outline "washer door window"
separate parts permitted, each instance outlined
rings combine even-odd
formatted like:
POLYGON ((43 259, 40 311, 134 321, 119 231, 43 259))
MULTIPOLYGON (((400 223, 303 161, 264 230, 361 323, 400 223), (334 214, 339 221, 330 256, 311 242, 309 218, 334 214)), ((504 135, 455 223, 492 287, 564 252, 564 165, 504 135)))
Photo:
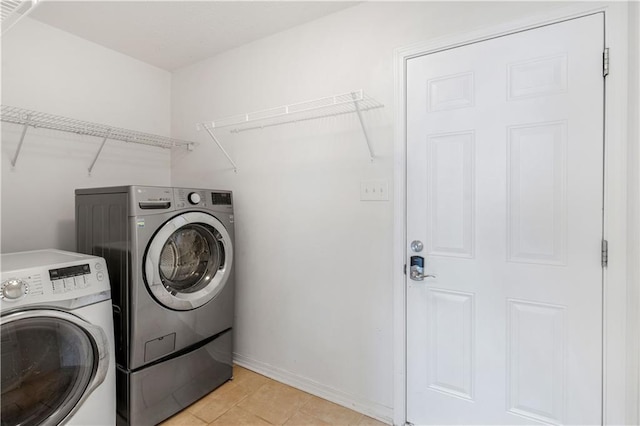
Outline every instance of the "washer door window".
POLYGON ((36 310, 14 313, 2 317, 1 324, 1 409, 1 425, 58 425, 74 413, 93 389, 103 382, 108 368, 107 338, 101 328, 89 324, 72 314, 50 310, 36 310))
POLYGON ((151 292, 158 302, 173 310, 190 310, 200 307, 215 297, 222 289, 226 283, 231 270, 233 251, 230 236, 221 222, 213 216, 198 212, 189 212, 173 218, 162 226, 151 241, 145 259, 145 278, 151 292))

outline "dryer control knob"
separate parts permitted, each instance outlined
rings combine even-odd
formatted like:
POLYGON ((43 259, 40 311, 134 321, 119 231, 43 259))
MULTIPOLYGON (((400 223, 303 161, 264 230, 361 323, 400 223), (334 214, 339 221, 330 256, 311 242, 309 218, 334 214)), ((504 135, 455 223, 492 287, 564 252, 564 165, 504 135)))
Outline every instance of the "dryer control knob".
POLYGON ((195 205, 196 204, 200 203, 201 199, 201 198, 200 194, 193 192, 188 195, 188 200, 190 203, 195 205))
POLYGON ((10 279, 2 283, 1 289, 2 298, 6 300, 15 300, 19 299, 28 293, 28 285, 23 281, 19 279, 10 279))

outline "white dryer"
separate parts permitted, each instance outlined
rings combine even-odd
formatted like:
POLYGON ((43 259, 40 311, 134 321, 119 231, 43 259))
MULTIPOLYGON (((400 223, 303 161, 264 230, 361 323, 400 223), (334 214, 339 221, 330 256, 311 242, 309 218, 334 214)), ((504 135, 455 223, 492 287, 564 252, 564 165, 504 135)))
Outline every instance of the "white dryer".
POLYGON ((1 255, 0 307, 1 311, 1 425, 65 425, 69 426, 114 425, 116 414, 113 321, 109 280, 105 260, 99 257, 56 250, 40 250, 1 255))

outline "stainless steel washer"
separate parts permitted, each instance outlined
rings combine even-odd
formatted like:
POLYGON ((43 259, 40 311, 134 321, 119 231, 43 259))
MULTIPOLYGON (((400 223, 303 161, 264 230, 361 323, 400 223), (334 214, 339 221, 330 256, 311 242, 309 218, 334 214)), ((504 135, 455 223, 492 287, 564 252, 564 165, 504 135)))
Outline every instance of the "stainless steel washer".
POLYGON ((182 409, 231 378, 232 370, 232 332, 234 309, 234 236, 232 192, 205 189, 135 186, 76 189, 77 251, 105 258, 111 279, 116 341, 118 424, 156 424, 182 409))

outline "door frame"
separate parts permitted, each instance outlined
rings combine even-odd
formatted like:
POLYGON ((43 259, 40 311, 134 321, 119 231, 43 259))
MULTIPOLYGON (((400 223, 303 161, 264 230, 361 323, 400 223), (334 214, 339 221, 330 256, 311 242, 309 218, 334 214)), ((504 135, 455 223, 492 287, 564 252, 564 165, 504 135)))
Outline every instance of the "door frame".
POLYGON ((605 142, 604 187, 604 237, 608 242, 609 262, 603 273, 603 424, 637 424, 639 405, 636 397, 639 381, 634 366, 639 354, 629 336, 638 336, 638 324, 627 319, 627 312, 637 308, 637 301, 626 296, 636 294, 635 284, 628 280, 627 221, 627 151, 628 107, 627 98, 628 76, 628 3, 585 3, 552 10, 539 15, 467 33, 443 37, 398 48, 394 52, 394 95, 395 99, 394 160, 394 234, 393 279, 394 336, 393 423, 400 426, 406 424, 406 284, 406 209, 406 63, 408 59, 521 31, 601 12, 605 15, 605 45, 610 49, 611 71, 605 81, 605 95, 604 138, 605 142))

